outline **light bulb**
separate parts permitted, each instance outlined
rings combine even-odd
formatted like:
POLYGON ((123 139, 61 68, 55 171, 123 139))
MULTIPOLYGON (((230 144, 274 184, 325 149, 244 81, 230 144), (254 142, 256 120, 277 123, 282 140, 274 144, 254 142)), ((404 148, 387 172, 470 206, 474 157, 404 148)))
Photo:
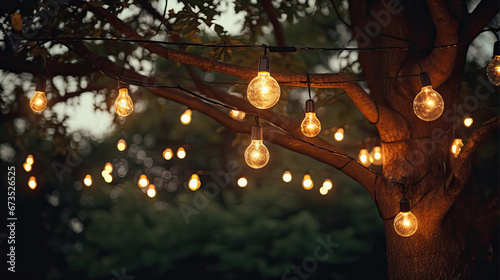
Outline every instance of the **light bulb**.
POLYGON ((394 226, 395 230, 400 236, 404 237, 408 237, 412 235, 417 231, 418 227, 418 223, 417 219, 414 214, 410 212, 410 208, 409 199, 403 198, 400 202, 400 212, 394 219, 394 226))
POLYGON ((134 108, 132 100, 129 95, 128 93, 128 89, 125 87, 123 87, 119 89, 119 93, 117 99, 116 97, 115 106, 115 111, 119 116, 124 117, 128 116, 132 113, 134 108))
POLYGON ((138 186, 141 188, 143 188, 149 185, 149 181, 145 174, 141 174, 141 176, 139 178, 138 182, 138 186))
POLYGON ((246 149, 244 155, 245 160, 248 165, 254 169, 258 169, 264 167, 268 163, 269 159, 269 152, 267 148, 263 143, 262 126, 258 125, 258 120, 256 120, 256 124, 252 127, 251 138, 251 143, 246 149))
POLYGON ((189 109, 188 109, 181 115, 180 120, 182 124, 187 125, 191 122, 192 111, 189 109))
POLYGON ((459 153, 460 153, 461 148, 463 147, 463 143, 461 139, 454 139, 453 143, 451 147, 451 151, 455 158, 457 158, 459 153))
POLYGON ((318 135, 320 133, 321 129, 321 124, 317 117, 316 116, 314 105, 314 100, 310 99, 306 101, 306 110, 305 116, 301 124, 301 130, 303 134, 307 137, 314 137, 318 135))
POLYGON ((332 189, 333 185, 332 181, 330 179, 326 179, 323 183, 322 188, 324 188, 328 191, 332 189))
POLYGON ((29 178, 28 185, 31 189, 35 189, 37 186, 36 178, 33 176, 32 176, 29 178))
POLYGON ((291 172, 287 170, 286 172, 285 170, 282 176, 283 181, 287 183, 291 181, 292 180, 292 176, 291 172))
POLYGON ((26 159, 26 163, 29 165, 33 165, 34 163, 34 159, 32 155, 30 154, 29 154, 26 159))
POLYGON ((124 139, 120 139, 117 144, 117 148, 119 151, 123 151, 125 150, 127 146, 126 145, 126 141, 124 139))
POLYGON ((473 123, 473 119, 470 117, 468 117, 464 119, 464 124, 466 127, 470 127, 473 123))
POLYGON ((112 164, 108 162, 108 163, 105 164, 104 170, 108 173, 110 174, 111 172, 112 174, 113 168, 112 164))
POLYGON ((375 146, 372 151, 371 150, 370 156, 372 159, 372 163, 375 165, 382 165, 383 161, 383 157, 382 150, 380 146, 375 146))
POLYGON ((430 80, 428 74, 424 72, 420 74, 420 78, 422 83, 422 89, 416 96, 413 103, 413 110, 417 117, 425 121, 431 121, 435 120, 441 116, 444 110, 444 102, 441 96, 438 92, 434 91, 431 85, 430 80))
POLYGON ((172 159, 173 155, 173 151, 169 148, 165 149, 163 153, 163 157, 167 160, 168 160, 172 159))
POLYGON ((358 158, 362 165, 366 166, 367 167, 371 165, 370 156, 370 155, 367 150, 368 149, 361 149, 359 154, 358 157, 358 158))
POLYGON ((104 179, 106 183, 111 183, 113 180, 113 178, 111 174, 106 174, 108 175, 104 176, 104 179))
POLYGON ((45 81, 44 79, 40 79, 37 83, 34 96, 30 99, 30 106, 33 111, 39 113, 43 111, 46 108, 47 104, 47 100, 45 94, 45 81))
POLYGON ((183 147, 179 147, 177 151, 177 157, 180 159, 184 159, 186 156, 186 152, 184 148, 183 147))
POLYGON ((243 188, 247 186, 248 182, 248 180, 244 177, 242 177, 238 179, 237 183, 239 187, 243 188))
POLYGON ((231 110, 229 113, 230 116, 234 119, 238 121, 242 121, 244 120, 246 115, 243 111, 235 110, 231 110))
POLYGON ((262 109, 267 109, 273 107, 278 101, 280 97, 280 89, 279 85, 275 79, 270 76, 270 62, 269 57, 265 56, 259 59, 258 75, 249 83, 247 90, 247 97, 250 103, 257 108, 262 109))
POLYGON ((488 64, 487 69, 487 75, 490 82, 497 86, 500 86, 500 41, 496 41, 494 45, 494 50, 493 55, 494 57, 492 61, 488 64))
POLYGON ((197 190, 201 185, 201 182, 199 176, 196 174, 192 174, 192 176, 190 178, 188 185, 189 189, 193 191, 197 190))
POLYGON ((151 198, 155 197, 156 195, 156 190, 154 185, 152 184, 150 184, 148 189, 147 191, 147 195, 151 198))
POLYGON ((310 175, 307 173, 306 173, 303 178, 302 183, 303 188, 306 190, 308 190, 312 189, 314 185, 310 175))
POLYGON ((24 168, 26 172, 30 172, 32 170, 32 166, 30 164, 26 163, 24 163, 23 165, 23 169, 24 168))
POLYGON ((344 130, 343 128, 339 128, 335 134, 334 135, 335 140, 340 142, 341 141, 343 140, 344 136, 344 130))
POLYGON ((91 186, 92 183, 92 179, 90 174, 87 174, 84 179, 83 181, 86 186, 91 186))
POLYGON ((327 194, 329 190, 327 188, 323 187, 321 187, 319 191, 321 195, 326 195, 327 194))

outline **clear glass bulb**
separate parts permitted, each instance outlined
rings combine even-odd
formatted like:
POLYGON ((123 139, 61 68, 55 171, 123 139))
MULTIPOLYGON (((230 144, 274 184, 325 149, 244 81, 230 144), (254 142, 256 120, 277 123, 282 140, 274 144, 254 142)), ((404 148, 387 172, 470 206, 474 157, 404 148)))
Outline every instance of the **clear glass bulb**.
POLYGON ((305 117, 302 122, 301 125, 301 130, 303 134, 307 137, 314 137, 318 135, 320 133, 321 129, 321 124, 319 120, 316 116, 316 113, 312 112, 307 112, 309 113, 305 113, 305 117))
POLYGON ((370 157, 371 157, 373 161, 371 162, 375 165, 382 165, 383 161, 383 157, 382 150, 380 146, 375 146, 372 151, 371 150, 370 157))
POLYGON ((370 155, 367 150, 368 149, 361 149, 359 154, 358 157, 358 158, 361 163, 362 164, 367 167, 371 165, 370 156, 370 155))
POLYGON ((155 197, 156 195, 156 190, 154 185, 152 184, 150 185, 149 186, 149 187, 147 191, 147 195, 151 198, 155 197))
POLYGON ((115 105, 115 111, 119 116, 124 117, 128 116, 132 113, 134 108, 132 100, 129 95, 128 93, 128 89, 126 88, 120 88, 118 97, 116 98, 115 105))
POLYGON ((37 186, 36 178, 33 176, 32 176, 29 178, 28 185, 31 189, 35 189, 37 186))
POLYGON ((246 115, 244 112, 237 110, 231 110, 229 113, 230 116, 234 119, 239 121, 243 121, 245 119, 246 115))
POLYGON ((462 147, 463 147, 463 143, 462 139, 457 139, 459 138, 455 139, 454 140, 451 149, 451 151, 455 158, 457 158, 460 152, 462 147))
POLYGON ((141 174, 141 175, 138 181, 138 186, 141 188, 143 188, 149 185, 149 181, 146 176, 145 174, 141 174))
POLYGON ((500 55, 496 55, 493 59, 488 65, 487 68, 487 75, 490 82, 497 86, 500 86, 500 55))
POLYGON ((464 119, 464 124, 466 127, 470 127, 473 123, 473 119, 470 117, 468 117, 464 119))
POLYGON ((84 179, 83 181, 86 186, 91 186, 92 183, 92 179, 90 174, 87 174, 84 179))
POLYGON ((289 182, 292 180, 292 176, 291 172, 287 170, 287 171, 284 172, 282 176, 283 181, 288 183, 289 182))
POLYGON ((105 182, 107 183, 111 183, 113 180, 113 178, 111 174, 107 174, 104 178, 105 182))
POLYGON ((47 104, 47 100, 45 94, 45 92, 41 91, 35 91, 35 95, 30 99, 30 106, 33 111, 39 113, 43 111, 46 108, 47 104))
POLYGON ((394 222, 394 226, 395 230, 399 235, 404 237, 408 237, 412 235, 417 231, 418 225, 417 219, 410 211, 408 212, 401 212, 395 217, 394 222))
POLYGON ((186 152, 184 148, 183 147, 179 147, 177 151, 177 157, 180 159, 184 159, 186 156, 186 152))
POLYGON ((29 154, 26 159, 26 163, 29 165, 33 165, 34 161, 34 157, 30 154, 29 154))
POLYGON ((108 162, 108 163, 105 164, 104 170, 108 173, 112 173, 113 169, 113 168, 112 164, 108 162))
POLYGON ((327 188, 323 187, 321 187, 319 191, 321 195, 326 195, 327 194, 329 190, 327 188))
POLYGON ((247 148, 244 155, 246 163, 251 167, 255 169, 258 169, 263 167, 268 163, 269 159, 269 152, 266 146, 264 145, 262 140, 252 140, 250 145, 247 148))
POLYGON ((323 183, 322 188, 324 188, 328 191, 332 189, 333 185, 332 181, 330 179, 326 179, 323 183))
POLYGON ((201 182, 199 176, 197 174, 193 174, 190 178, 188 185, 189 189, 193 191, 197 190, 201 185, 201 182))
POLYGON ((344 130, 343 128, 339 128, 335 134, 334 135, 335 140, 340 142, 341 141, 343 140, 344 136, 344 130))
POLYGON ((117 148, 119 151, 123 151, 125 150, 127 146, 126 147, 126 143, 124 139, 120 139, 117 144, 117 148))
POLYGON ((313 188, 314 185, 310 175, 309 174, 305 174, 302 181, 302 185, 305 190, 309 190, 313 188))
POLYGON ((433 90, 432 86, 429 85, 422 88, 421 92, 418 94, 416 96, 413 103, 413 110, 417 117, 425 121, 431 121, 435 120, 441 116, 444 110, 444 102, 440 94, 433 90))
POLYGON ((187 125, 191 122, 192 111, 189 109, 188 109, 181 115, 180 120, 182 124, 187 125))
POLYGON ((243 188, 247 186, 248 182, 248 180, 244 177, 242 177, 238 179, 237 183, 239 187, 243 188))
POLYGON ((23 165, 23 169, 24 168, 26 172, 30 172, 32 168, 32 166, 30 164, 26 163, 24 163, 23 165))
POLYGON ((169 148, 165 149, 163 153, 163 157, 167 160, 168 160, 172 159, 173 155, 173 151, 169 148))
POLYGON ((249 84, 247 90, 247 97, 250 103, 255 107, 261 109, 267 109, 272 107, 279 101, 280 95, 280 89, 279 85, 275 79, 271 77, 269 72, 262 71, 258 72, 258 76, 253 79, 249 84))

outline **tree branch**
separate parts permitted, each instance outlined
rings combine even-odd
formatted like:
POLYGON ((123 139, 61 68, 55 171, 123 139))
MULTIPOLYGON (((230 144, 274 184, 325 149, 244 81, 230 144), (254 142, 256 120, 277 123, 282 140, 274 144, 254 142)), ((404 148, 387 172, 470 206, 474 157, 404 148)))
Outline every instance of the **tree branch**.
POLYGON ((472 12, 463 18, 460 24, 459 29, 460 42, 466 44, 470 44, 479 34, 484 27, 497 15, 500 10, 500 6, 497 0, 482 0, 472 12))
POLYGON ((262 0, 261 3, 267 14, 269 18, 269 20, 273 26, 275 38, 276 38, 276 42, 278 46, 285 46, 285 40, 283 30, 279 21, 278 20, 278 16, 275 9, 272 4, 270 0, 262 0))

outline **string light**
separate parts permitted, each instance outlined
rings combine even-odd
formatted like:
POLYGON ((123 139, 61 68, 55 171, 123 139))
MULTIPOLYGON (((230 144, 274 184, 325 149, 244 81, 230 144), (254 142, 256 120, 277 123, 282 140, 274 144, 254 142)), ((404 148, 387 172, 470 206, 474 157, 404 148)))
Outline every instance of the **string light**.
POLYGON ((321 195, 326 195, 328 193, 328 189, 324 188, 326 187, 321 187, 319 190, 319 191, 321 195))
POLYGON ((37 83, 34 96, 30 99, 30 106, 33 111, 39 113, 46 109, 47 103, 47 99, 45 95, 45 87, 46 83, 45 79, 39 79, 37 83))
POLYGON ((290 171, 286 170, 286 172, 285 170, 282 176, 282 180, 287 183, 291 181, 292 179, 292 175, 290 171))
POLYGON ((168 149, 165 149, 163 153, 163 157, 167 160, 169 160, 173 158, 173 152, 170 148, 166 148, 168 149))
POLYGON ((302 185, 305 190, 309 190, 313 188, 314 185, 310 175, 307 173, 303 176, 302 185))
POLYGON ((30 154, 29 154, 26 159, 26 163, 29 165, 33 165, 34 163, 34 157, 30 154))
POLYGON ((344 130, 343 128, 339 128, 334 135, 335 140, 340 142, 341 141, 343 140, 344 136, 344 130))
POLYGON ((497 86, 500 86, 500 41, 496 41, 494 45, 493 60, 488 64, 487 69, 487 75, 490 82, 497 86))
POLYGON ((396 233, 403 237, 408 237, 414 234, 417 230, 418 226, 418 222, 416 217, 410 211, 410 203, 407 198, 403 198, 400 202, 400 212, 394 219, 394 226, 396 233))
POLYGON ((189 189, 193 191, 197 190, 201 186, 201 182, 199 176, 196 174, 192 174, 188 183, 188 185, 189 189))
POLYGON ((181 115, 180 120, 183 125, 187 125, 191 122, 192 116, 191 118, 192 114, 192 111, 190 109, 186 109, 188 110, 184 110, 186 111, 181 115))
POLYGON ((435 120, 441 116, 444 110, 444 102, 440 94, 433 90, 428 74, 424 72, 420 74, 421 84, 422 82, 422 89, 416 96, 413 103, 413 110, 417 117, 425 121, 431 121, 435 120))
POLYGON ((33 176, 32 176, 29 178, 28 185, 33 191, 37 186, 36 178, 33 176))
POLYGON ((141 175, 138 181, 138 186, 141 188, 147 187, 149 185, 149 181, 146 175, 145 174, 141 174, 141 175))
POLYGON ((326 179, 323 183, 322 188, 324 188, 328 191, 332 189, 333 185, 332 181, 330 179, 326 179))
POLYGON ((154 185, 152 184, 150 184, 147 191, 147 195, 151 198, 155 197, 156 195, 156 190, 154 185))
POLYGON ((180 159, 184 159, 186 156, 186 152, 184 148, 183 147, 179 147, 177 151, 177 157, 180 159))
POLYGON ((238 186, 242 188, 246 187, 248 183, 248 180, 244 177, 240 177, 237 182, 238 186))
POLYGON ((371 160, 372 158, 372 163, 375 165, 382 165, 383 161, 383 155, 382 150, 380 146, 375 146, 371 152, 370 155, 371 160))
POLYGON ((255 118, 255 124, 252 128, 251 135, 251 143, 246 149, 244 155, 245 160, 248 165, 254 169, 258 169, 264 167, 268 163, 269 159, 269 152, 267 148, 263 143, 263 134, 262 127, 259 123, 257 115, 255 118))
POLYGON ((112 164, 108 162, 109 163, 106 163, 104 167, 104 171, 106 171, 108 173, 112 173, 113 169, 113 168, 112 164))
POLYGON ((124 139, 120 139, 117 144, 117 149, 120 151, 124 151, 126 148, 127 147, 126 142, 124 139))
POLYGON ((32 166, 30 164, 26 163, 24 163, 23 165, 23 169, 24 168, 26 172, 30 172, 32 170, 32 166))
POLYGON ((86 186, 88 187, 92 185, 92 178, 90 174, 87 174, 84 179, 83 181, 86 186))
POLYGON ((451 147, 451 151, 455 158, 457 158, 457 157, 460 152, 460 151, 463 146, 463 144, 462 139, 458 139, 458 137, 456 140, 455 138, 451 147))
POLYGON ((237 110, 230 110, 229 115, 234 119, 238 121, 242 121, 244 120, 246 116, 245 112, 237 110))
POLYGON ((255 107, 259 109, 268 109, 274 106, 278 101, 280 97, 280 89, 279 85, 275 79, 270 76, 270 61, 269 56, 265 55, 259 59, 258 71, 258 75, 249 83, 247 90, 247 97, 250 103, 255 107))
POLYGON ((364 165, 366 167, 370 166, 371 164, 370 158, 370 154, 368 153, 367 149, 361 149, 359 154, 358 157, 358 158, 362 165, 364 165))
POLYGON ((473 119, 470 117, 468 117, 464 119, 464 124, 466 127, 470 127, 473 123, 473 119))
POLYGON ((305 112, 305 116, 301 124, 301 130, 303 134, 307 137, 314 137, 316 136, 320 133, 321 129, 321 124, 319 120, 316 116, 314 102, 311 98, 306 101, 305 112))
POLYGON ((128 89, 125 85, 119 89, 119 93, 117 99, 116 97, 115 106, 115 113, 122 117, 126 117, 130 115, 133 111, 134 109, 133 102, 128 93, 128 89))
POLYGON ((107 173, 104 177, 105 182, 107 183, 111 183, 113 180, 113 176, 111 174, 107 173))

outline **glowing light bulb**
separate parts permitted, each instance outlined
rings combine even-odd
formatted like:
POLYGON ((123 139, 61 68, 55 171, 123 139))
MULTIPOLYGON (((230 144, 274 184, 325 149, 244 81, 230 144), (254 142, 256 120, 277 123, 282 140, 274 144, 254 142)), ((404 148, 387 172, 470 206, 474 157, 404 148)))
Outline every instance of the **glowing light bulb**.
POLYGON ((29 178, 28 185, 31 189, 35 189, 37 186, 36 178, 33 176, 32 176, 29 178))
POLYGON ((126 148, 127 147, 126 142, 124 139, 120 139, 117 144, 117 149, 120 151, 124 151, 126 148))
POLYGON ((180 159, 184 159, 186 156, 186 152, 184 148, 183 147, 179 147, 177 151, 177 157, 180 159))
POLYGON ((128 116, 132 113, 134 108, 132 99, 130 97, 128 93, 128 89, 125 87, 123 87, 119 89, 119 93, 117 99, 116 97, 115 106, 115 111, 119 116, 124 117, 128 116))
POLYGON ((201 182, 199 176, 196 174, 192 174, 192 176, 190 178, 188 185, 189 189, 193 191, 197 190, 201 185, 201 182))
POLYGON ((26 163, 24 163, 23 165, 23 169, 24 168, 26 172, 30 172, 32 170, 32 166, 30 164, 26 163))
POLYGON ((451 151, 454 156, 454 158, 457 158, 463 145, 462 139, 458 139, 458 137, 456 140, 455 138, 451 147, 451 151))
POLYGON ((243 121, 245 119, 246 115, 244 112, 237 110, 231 110, 229 113, 230 116, 234 119, 238 121, 243 121))
POLYGON ((249 83, 247 90, 247 97, 250 103, 257 108, 262 109, 267 109, 273 107, 278 101, 280 97, 280 89, 279 85, 275 79, 270 76, 270 62, 269 57, 265 56, 259 59, 258 75, 249 83))
POLYGON ((417 117, 425 121, 431 121, 435 120, 441 116, 444 110, 444 102, 440 94, 433 90, 430 81, 429 77, 427 73, 421 73, 420 77, 422 84, 422 89, 416 96, 413 103, 413 110, 417 117))
POLYGON ((147 195, 151 198, 155 197, 156 195, 156 190, 154 185, 152 184, 150 184, 147 191, 147 195))
POLYGON ((29 165, 33 165, 34 163, 34 159, 32 155, 30 154, 29 154, 26 159, 26 163, 29 165))
POLYGON ((370 156, 374 165, 382 165, 383 161, 383 157, 382 150, 380 146, 375 146, 372 151, 371 150, 370 156))
POLYGON ((417 231, 418 227, 418 223, 417 219, 414 214, 410 212, 410 204, 408 199, 404 198, 400 202, 400 213, 395 217, 394 222, 394 226, 396 233, 403 237, 408 237, 412 235, 417 231))
POLYGON ((287 170, 286 172, 285 170, 282 176, 283 181, 287 183, 291 181, 292 180, 292 176, 291 172, 287 170))
POLYGON ((343 128, 339 128, 334 135, 335 140, 340 142, 341 141, 343 140, 344 136, 344 130, 343 128))
POLYGON ((466 127, 470 127, 472 124, 473 123, 473 119, 470 117, 468 117, 464 119, 464 124, 466 127))
POLYGON ((333 185, 332 181, 330 179, 326 179, 323 183, 322 188, 324 188, 328 191, 332 189, 333 185))
POLYGON ((163 153, 163 157, 167 160, 168 160, 172 159, 173 155, 173 151, 169 148, 168 148, 164 150, 163 153))
POLYGON ((192 114, 192 111, 189 109, 188 109, 181 115, 180 120, 182 124, 187 125, 191 122, 192 116, 191 118, 192 114))
POLYGON ((314 100, 310 99, 306 101, 306 105, 305 116, 301 124, 301 130, 303 134, 307 137, 314 137, 318 135, 320 133, 321 129, 321 124, 317 117, 316 116, 314 105, 314 100))
POLYGON ((492 61, 488 64, 487 69, 487 75, 490 82, 497 86, 500 86, 500 41, 496 41, 494 45, 494 50, 493 55, 494 57, 492 61))
POLYGON ((329 190, 327 188, 323 187, 321 187, 319 191, 321 195, 326 195, 327 194, 329 190))
POLYGON ((269 152, 267 148, 263 143, 262 132, 262 125, 261 127, 257 120, 256 123, 252 128, 251 139, 251 143, 245 151, 244 156, 246 162, 251 168, 258 169, 264 167, 268 163, 269 159, 269 152))
POLYGON ((105 171, 110 174, 111 172, 112 174, 113 168, 112 164, 108 162, 109 163, 106 163, 104 167, 104 171, 105 171))
POLYGON ((40 79, 37 83, 34 96, 30 99, 30 106, 33 111, 39 113, 43 111, 46 108, 47 104, 47 100, 45 94, 45 81, 44 79, 40 79))
POLYGON ((307 173, 306 173, 303 178, 302 183, 303 188, 306 190, 308 190, 312 189, 314 185, 310 175, 307 173))
POLYGON ((358 157, 359 160, 361 164, 367 167, 371 165, 370 156, 370 155, 367 150, 368 149, 361 149, 359 154, 358 157))
POLYGON ((107 183, 111 183, 113 180, 113 176, 111 174, 107 174, 104 178, 105 182, 107 183))
POLYGON ((239 187, 243 188, 247 186, 248 182, 248 180, 244 177, 242 177, 238 179, 237 183, 239 187))
POLYGON ((141 175, 138 181, 138 186, 141 188, 143 188, 149 185, 149 181, 145 174, 141 174, 141 175))
POLYGON ((87 174, 84 179, 83 181, 86 186, 91 186, 92 184, 92 179, 90 174, 87 174))

